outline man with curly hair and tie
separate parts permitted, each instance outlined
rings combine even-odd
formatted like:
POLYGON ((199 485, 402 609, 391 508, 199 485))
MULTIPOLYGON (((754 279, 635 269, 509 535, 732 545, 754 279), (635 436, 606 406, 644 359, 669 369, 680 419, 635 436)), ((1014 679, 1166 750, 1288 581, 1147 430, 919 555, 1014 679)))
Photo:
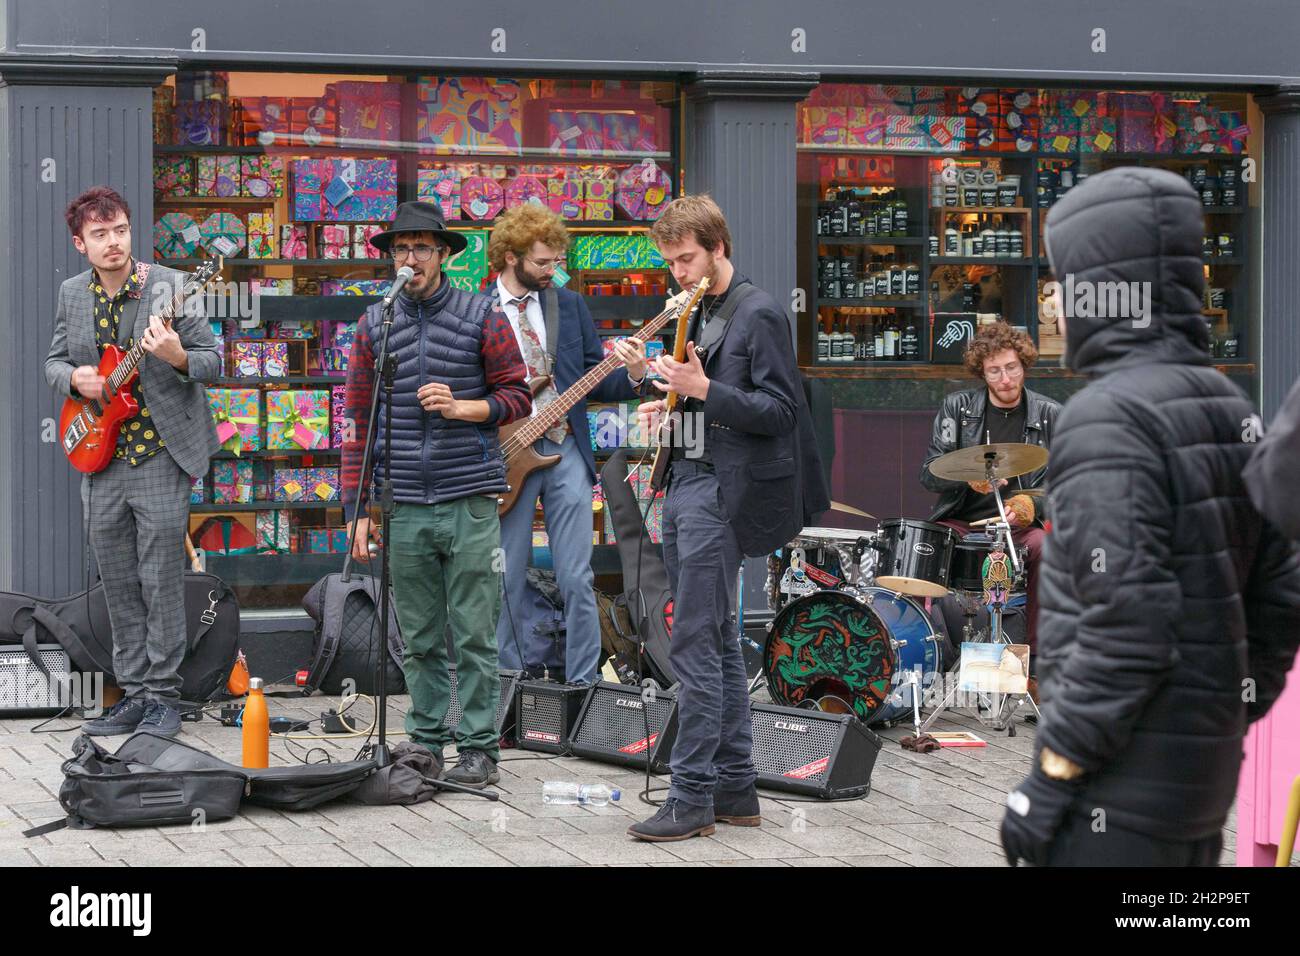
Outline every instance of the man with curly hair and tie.
MULTIPOLYGON (((966 482, 941 479, 930 472, 930 465, 938 458, 960 448, 989 443, 1025 443, 1050 448, 1053 428, 1060 406, 1055 400, 1025 387, 1025 378, 1039 355, 1029 335, 1001 322, 983 327, 964 354, 964 366, 972 376, 983 381, 983 386, 949 394, 935 419, 931 439, 921 470, 921 484, 940 496, 929 520, 952 527, 963 536, 972 530, 972 522, 998 516, 996 500, 987 481, 966 482)), ((1032 655, 1037 643, 1037 593, 1039 565, 1045 534, 1041 523, 1047 518, 1047 499, 1017 493, 1046 486, 1047 465, 1036 471, 1010 479, 999 479, 999 487, 1007 487, 1004 500, 1015 543, 1027 549, 1027 632, 1032 655)), ((1035 682, 1031 682, 1031 693, 1036 693, 1035 682)))
MULTIPOLYGON (((549 638, 537 634, 537 605, 527 581, 535 507, 540 498, 558 586, 565 605, 565 681, 588 685, 597 679, 601 640, 592 569, 592 489, 597 477, 589 439, 585 399, 574 404, 565 417, 534 443, 538 455, 560 455, 558 463, 528 475, 512 508, 501 518, 501 542, 506 558, 502 586, 504 605, 496 630, 502 668, 539 672, 547 662, 549 638)), ((525 204, 507 211, 495 224, 488 244, 489 263, 499 276, 488 291, 509 321, 531 380, 550 375, 551 381, 534 396, 534 417, 604 359, 604 349, 582 295, 559 287, 570 236, 561 217, 541 205, 525 204)), ((638 398, 647 370, 643 343, 631 338, 619 338, 612 346, 625 368, 614 370, 589 393, 596 401, 615 402, 638 398)))

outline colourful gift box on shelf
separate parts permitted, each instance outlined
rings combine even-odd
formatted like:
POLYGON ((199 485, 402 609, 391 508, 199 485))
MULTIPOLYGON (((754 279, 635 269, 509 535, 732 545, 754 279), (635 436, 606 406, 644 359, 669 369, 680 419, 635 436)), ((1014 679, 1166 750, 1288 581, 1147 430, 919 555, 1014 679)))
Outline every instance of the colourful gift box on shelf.
POLYGON ((162 216, 154 225, 154 245, 156 254, 159 258, 168 259, 192 257, 202 237, 200 228, 190 216, 181 212, 171 212, 162 216))
POLYGON ((522 97, 523 89, 518 80, 475 77, 423 77, 418 84, 417 138, 419 142, 432 145, 439 152, 465 151, 518 153, 521 146, 522 97))
POLYGON ((328 446, 330 394, 329 390, 287 390, 268 392, 266 396, 268 429, 267 449, 308 450, 328 446))
POLYGON ((191 157, 155 156, 153 160, 154 193, 160 197, 170 198, 187 197, 193 195, 194 181, 194 171, 191 157))
POLYGON ((321 346, 350 350, 355 340, 357 323, 354 319, 353 321, 337 321, 321 322, 320 327, 320 336, 321 346))
POLYGON ((922 130, 926 149, 941 152, 958 152, 963 149, 968 126, 967 120, 956 116, 927 115, 922 118, 922 130))
POLYGON ((846 109, 842 107, 808 107, 803 110, 805 129, 803 142, 815 145, 828 145, 837 146, 846 144, 846 109))
POLYGON ((351 280, 322 280, 321 285, 321 295, 354 295, 358 296, 383 295, 391 285, 391 280, 366 280, 355 279, 351 280))
POLYGON ((478 292, 487 276, 489 267, 487 252, 489 232, 485 230, 466 230, 461 232, 467 243, 465 250, 452 257, 444 267, 444 274, 452 287, 465 291, 478 292))
POLYGON ((287 553, 291 551, 291 540, 296 528, 296 513, 290 510, 275 509, 256 512, 256 546, 260 549, 287 553))
POLYGON ((657 116, 653 113, 639 112, 633 113, 611 112, 603 114, 603 149, 612 152, 653 152, 659 149, 657 116))
POLYGON ((1239 154, 1244 152, 1250 131, 1250 127, 1246 124, 1242 113, 1237 111, 1220 111, 1217 117, 1217 122, 1214 133, 1214 141, 1217 152, 1239 154))
POLYGON ((345 553, 347 545, 348 535, 347 529, 339 528, 311 528, 301 530, 302 542, 302 552, 311 554, 334 553, 345 553))
POLYGON ((369 241, 374 237, 384 231, 385 227, 377 224, 358 224, 353 227, 353 242, 352 257, 360 259, 379 259, 384 258, 384 254, 369 241))
POLYGON ((346 406, 346 386, 342 385, 332 386, 331 393, 331 436, 330 447, 335 448, 341 448, 344 440, 351 437, 354 432, 353 423, 348 421, 346 406))
POLYGON ((250 212, 247 217, 248 241, 248 257, 262 259, 278 258, 278 231, 273 213, 250 212))
POLYGON ((555 179, 549 180, 547 185, 548 191, 547 204, 551 211, 567 219, 574 220, 583 219, 584 193, 584 183, 577 179, 555 179))
POLYGON ((504 191, 504 204, 506 209, 514 208, 529 202, 544 205, 548 204, 549 193, 547 181, 540 177, 529 175, 519 175, 507 181, 504 191))
POLYGON ((293 340, 307 340, 317 337, 316 324, 308 320, 297 319, 293 320, 284 320, 268 323, 266 328, 268 339, 293 340))
POLYGON ((459 172, 453 169, 439 168, 420 168, 417 172, 417 199, 436 203, 442 212, 445 219, 461 219, 461 184, 459 172))
POLYGON ((649 237, 644 235, 595 235, 588 233, 581 233, 573 236, 568 256, 569 268, 573 270, 586 270, 661 269, 666 265, 649 237))
POLYGON ((192 504, 203 504, 206 502, 205 491, 205 485, 206 481, 205 476, 200 476, 192 480, 189 503, 192 504))
POLYGON ((397 204, 397 160, 381 159, 334 159, 325 161, 331 174, 329 180, 321 179, 328 186, 341 181, 347 184, 350 194, 340 203, 332 203, 327 197, 323 203, 320 218, 335 221, 389 221, 395 217, 397 204))
POLYGON ((212 465, 213 504, 245 504, 267 499, 268 485, 265 466, 263 462, 218 460, 212 465))
POLYGON ((325 259, 345 259, 351 257, 351 227, 346 225, 326 224, 317 226, 316 237, 317 258, 325 259))
POLYGON ((239 99, 242 127, 242 141, 244 145, 251 146, 256 145, 269 146, 279 143, 283 144, 290 129, 289 100, 284 97, 245 97, 239 99))
POLYGON ((263 370, 263 342, 258 340, 236 339, 231 342, 231 369, 234 377, 243 378, 256 378, 261 377, 263 370))
POLYGON ((283 502, 310 502, 314 503, 336 501, 339 497, 339 470, 335 468, 291 468, 289 469, 277 469, 274 476, 273 500, 283 502))
POLYGON ((240 157, 240 195, 256 198, 282 197, 285 191, 286 171, 283 157, 275 156, 256 155, 240 157))
POLYGON ((209 404, 222 448, 237 455, 244 451, 255 451, 261 449, 260 406, 260 393, 258 389, 235 388, 227 389, 208 388, 207 392, 209 404))
POLYGON ((652 161, 629 166, 619 174, 615 194, 617 204, 629 220, 657 220, 672 198, 672 184, 669 174, 652 161))
POLYGON ((1104 153, 1117 151, 1118 141, 1116 121, 1113 117, 1093 116, 1079 120, 1079 152, 1084 153, 1104 153))
POLYGON ((888 85, 881 88, 884 94, 894 105, 900 113, 913 116, 932 115, 942 115, 952 112, 945 87, 930 86, 888 85))
POLYGON ((283 341, 268 340, 263 343, 262 356, 263 376, 270 378, 282 378, 288 376, 289 362, 289 342, 283 341))
POLYGON ((250 288, 255 295, 266 296, 293 295, 293 279, 277 279, 255 278, 250 280, 250 288))
POLYGON ((1000 121, 1001 99, 999 90, 994 88, 965 87, 957 89, 956 100, 958 114, 965 120, 965 147, 971 150, 994 150, 1000 121))
POLYGON ((864 146, 870 148, 883 148, 889 115, 881 106, 870 107, 851 107, 846 109, 846 144, 854 146, 864 146))
POLYGON ((613 204, 615 192, 615 181, 613 177, 588 179, 584 181, 584 218, 590 221, 612 221, 614 217, 613 204))
POLYGON ((195 196, 232 197, 240 195, 241 173, 240 157, 235 155, 219 155, 201 155, 195 158, 195 196))
POLYGON ((473 176, 463 180, 461 187, 461 198, 462 208, 470 219, 479 220, 488 220, 497 217, 504 207, 504 196, 500 184, 494 179, 483 176, 473 176))
POLYGON ((401 84, 396 82, 339 81, 331 84, 336 95, 338 136, 342 139, 358 140, 370 143, 394 143, 400 141, 401 99, 400 94, 401 84))
POLYGON ((192 534, 194 546, 208 554, 232 555, 251 554, 256 553, 256 540, 254 532, 254 518, 252 514, 228 515, 208 516, 192 534))
POLYGON ((1046 153, 1064 154, 1078 152, 1079 148, 1080 120, 1072 116, 1046 115, 1041 118, 1039 138, 1039 150, 1046 153))
POLYGON ((293 97, 289 99, 289 139, 292 144, 310 146, 331 145, 335 142, 338 124, 336 99, 332 88, 327 87, 325 95, 317 97, 293 97))
POLYGON ((1047 91, 1047 112, 1059 116, 1066 116, 1082 119, 1090 117, 1102 117, 1110 115, 1109 108, 1109 93, 1105 91, 1069 89, 1047 91))
POLYGON ((995 147, 998 151, 1017 152, 1029 152, 1036 148, 1039 138, 1040 119, 1038 91, 1034 89, 1001 90, 995 147))
POLYGON ((288 259, 303 259, 308 258, 308 244, 307 231, 305 226, 294 224, 285 224, 280 226, 280 257, 288 259))
POLYGON ((220 146, 226 143, 227 108, 225 103, 214 100, 177 102, 173 116, 174 144, 185 146, 220 146))
POLYGON ((892 115, 888 117, 885 135, 885 148, 899 150, 922 150, 927 148, 928 139, 924 117, 905 115, 892 115))
POLYGON ((299 221, 313 221, 322 218, 323 191, 322 176, 325 166, 322 160, 308 159, 294 159, 290 167, 292 189, 292 219, 299 221))
POLYGON ((246 230, 243 222, 238 215, 228 212, 214 212, 200 225, 201 240, 204 247, 213 255, 221 255, 228 258, 235 256, 246 247, 246 230))

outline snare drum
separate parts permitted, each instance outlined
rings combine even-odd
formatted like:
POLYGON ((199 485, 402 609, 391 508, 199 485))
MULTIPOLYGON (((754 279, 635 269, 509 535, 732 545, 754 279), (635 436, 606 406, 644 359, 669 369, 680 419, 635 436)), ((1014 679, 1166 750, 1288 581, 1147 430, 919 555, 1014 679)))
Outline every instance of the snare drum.
POLYGON ((881 554, 877 567, 876 585, 899 593, 922 597, 942 597, 949 591, 949 572, 957 536, 951 528, 925 521, 910 519, 895 519, 881 523, 878 544, 881 554))

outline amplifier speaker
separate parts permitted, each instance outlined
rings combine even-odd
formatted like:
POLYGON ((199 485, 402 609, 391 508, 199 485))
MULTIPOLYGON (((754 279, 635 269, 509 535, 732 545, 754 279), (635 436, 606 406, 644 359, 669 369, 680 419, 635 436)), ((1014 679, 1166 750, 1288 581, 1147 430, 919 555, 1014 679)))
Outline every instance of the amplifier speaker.
MULTIPOLYGON (((499 674, 500 686, 499 697, 495 717, 495 727, 499 737, 510 736, 515 723, 516 692, 523 672, 512 670, 500 670, 499 674)), ((446 726, 454 734, 463 716, 463 708, 459 697, 457 671, 456 666, 449 666, 450 688, 450 703, 445 719, 446 726)))
POLYGON ((651 770, 656 773, 666 772, 673 739, 676 733, 676 696, 666 691, 656 691, 652 699, 644 700, 642 687, 602 681, 595 686, 578 717, 571 743, 572 754, 592 759, 645 770, 649 759, 651 770))
POLYGON ((518 685, 515 713, 517 741, 519 748, 555 754, 568 754, 578 714, 594 687, 583 685, 571 685, 548 681, 521 681, 518 685))
POLYGON ((758 772, 758 786, 829 799, 861 796, 870 792, 870 779, 882 740, 854 716, 756 703, 751 706, 753 730, 753 760, 758 772))
POLYGON ((0 714, 23 714, 59 713, 70 703, 80 703, 72 699, 70 683, 71 671, 68 655, 59 644, 41 644, 36 647, 37 654, 49 673, 48 677, 33 663, 21 645, 0 645, 0 714))

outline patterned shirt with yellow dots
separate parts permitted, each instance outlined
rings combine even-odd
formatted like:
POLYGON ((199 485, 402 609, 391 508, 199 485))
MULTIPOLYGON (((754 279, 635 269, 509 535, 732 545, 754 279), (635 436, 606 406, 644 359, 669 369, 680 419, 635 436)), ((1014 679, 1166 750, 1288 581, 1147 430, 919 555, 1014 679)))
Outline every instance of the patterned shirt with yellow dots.
MULTIPOLYGON (((140 269, 134 269, 128 279, 115 295, 110 297, 92 270, 89 286, 94 302, 94 322, 97 346, 101 354, 107 345, 116 343, 122 316, 127 299, 140 297, 143 283, 140 269)), ((123 422, 114 458, 127 460, 133 467, 156 454, 164 447, 164 442, 153 426, 140 381, 138 377, 132 391, 140 409, 137 415, 123 422)), ((128 343, 128 348, 134 345, 134 339, 128 343)))

